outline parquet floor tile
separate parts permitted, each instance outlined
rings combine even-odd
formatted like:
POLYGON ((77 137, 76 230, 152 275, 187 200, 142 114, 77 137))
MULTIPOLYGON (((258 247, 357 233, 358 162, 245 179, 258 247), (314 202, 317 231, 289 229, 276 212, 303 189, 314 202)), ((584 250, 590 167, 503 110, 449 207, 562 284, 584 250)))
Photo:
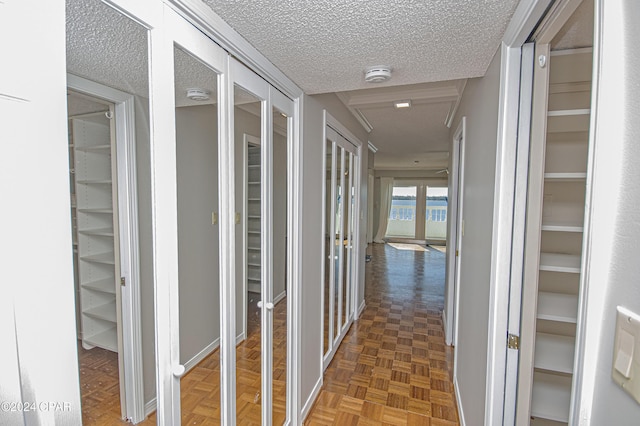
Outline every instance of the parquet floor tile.
MULTIPOLYGON (((372 249, 373 261, 366 265, 366 308, 357 322, 353 324, 324 376, 324 385, 304 425, 366 425, 407 425, 452 426, 459 424, 451 379, 452 350, 445 345, 441 317, 444 286, 444 253, 428 248, 424 251, 398 250, 387 245, 374 245, 372 249)), ((79 348, 83 413, 83 424, 88 425, 121 425, 120 415, 117 354, 99 349, 88 351, 79 348)), ((182 405, 182 423, 186 425, 220 425, 219 354, 216 350, 183 377, 181 383, 182 405)), ((238 384, 237 406, 243 416, 238 425, 260 425, 260 345, 259 324, 252 315, 249 322, 250 336, 237 348, 238 384)), ((286 381, 286 301, 277 305, 274 316, 274 424, 282 424, 284 420, 286 381)), ((156 424, 155 415, 151 415, 142 425, 156 424)))
POLYGON ((368 249, 373 258, 366 266, 366 307, 359 320, 353 324, 325 373, 323 387, 306 420, 304 425, 408 425, 451 426, 459 424, 452 380, 453 356, 451 348, 445 345, 441 316, 444 300, 444 281, 445 253, 428 247, 417 250, 399 250, 388 245, 375 244, 368 249))

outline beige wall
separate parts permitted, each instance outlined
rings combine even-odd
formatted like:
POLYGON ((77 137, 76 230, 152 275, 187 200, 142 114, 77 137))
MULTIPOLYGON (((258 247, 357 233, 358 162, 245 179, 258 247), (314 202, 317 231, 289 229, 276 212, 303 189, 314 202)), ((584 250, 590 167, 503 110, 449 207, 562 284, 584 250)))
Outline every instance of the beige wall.
POLYGON ((322 227, 324 216, 322 189, 326 173, 323 169, 323 112, 324 108, 363 142, 361 170, 360 227, 361 255, 358 260, 359 280, 357 287, 357 303, 359 307, 364 300, 364 257, 366 242, 367 177, 368 171, 367 134, 357 121, 335 95, 303 96, 302 139, 303 160, 302 167, 302 227, 304 231, 302 237, 302 285, 301 327, 303 331, 301 345, 301 401, 303 406, 308 403, 314 389, 322 378, 322 311, 321 302, 323 285, 322 264, 324 257, 322 227))
POLYGON ((219 266, 219 226, 212 224, 212 212, 218 212, 218 178, 217 155, 218 151, 217 130, 217 109, 212 105, 197 106, 176 108, 177 173, 178 221, 180 363, 184 364, 213 343, 218 344, 220 335, 219 266))
POLYGON ((498 49, 484 77, 468 80, 450 135, 450 141, 462 118, 466 116, 466 129, 463 207, 464 233, 460 250, 460 286, 459 293, 457 365, 458 391, 466 420, 477 425, 484 417, 486 391, 488 326, 494 194, 501 54, 498 49))

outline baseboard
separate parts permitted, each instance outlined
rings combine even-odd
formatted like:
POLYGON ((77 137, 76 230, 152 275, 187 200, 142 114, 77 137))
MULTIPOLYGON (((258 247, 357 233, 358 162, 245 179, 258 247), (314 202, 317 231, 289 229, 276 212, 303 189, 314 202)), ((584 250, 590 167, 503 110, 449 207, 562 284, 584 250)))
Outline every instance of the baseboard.
POLYGON ((357 317, 358 319, 364 310, 366 306, 366 304, 364 299, 358 308, 357 313, 357 317))
POLYGON ((454 383, 453 383, 456 400, 458 411, 459 418, 461 426, 466 426, 466 423, 464 414, 461 402, 457 377, 454 377, 454 383))
POLYGON ((194 367, 216 349, 218 348, 221 340, 217 338, 203 349, 191 359, 184 364, 186 372, 190 371, 194 367))
POLYGON ((304 423, 304 422, 310 411, 321 390, 323 382, 323 377, 321 375, 314 387, 309 397, 305 403, 302 409, 300 423, 304 423))
POLYGON ((145 417, 147 417, 156 411, 157 405, 157 399, 155 396, 153 399, 146 403, 145 404, 144 409, 145 417))
POLYGON ((286 297, 286 290, 285 290, 275 297, 273 302, 274 304, 275 305, 279 303, 280 301, 286 297))
POLYGON ((240 344, 242 342, 246 339, 245 333, 243 332, 239 334, 236 339, 236 345, 240 344))

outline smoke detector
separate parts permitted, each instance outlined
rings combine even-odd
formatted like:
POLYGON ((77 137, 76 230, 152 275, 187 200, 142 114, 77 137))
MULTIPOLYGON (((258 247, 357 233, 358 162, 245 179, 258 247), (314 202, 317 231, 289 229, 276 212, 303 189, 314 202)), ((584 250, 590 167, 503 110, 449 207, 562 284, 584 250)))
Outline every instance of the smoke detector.
POLYGON ((391 78, 391 73, 392 69, 388 66, 381 65, 377 66, 370 67, 365 70, 365 81, 369 83, 379 83, 387 81, 391 78))
POLYGON ((189 88, 191 89, 187 89, 187 98, 191 100, 198 101, 205 101, 210 99, 210 92, 206 90, 198 88, 189 88))

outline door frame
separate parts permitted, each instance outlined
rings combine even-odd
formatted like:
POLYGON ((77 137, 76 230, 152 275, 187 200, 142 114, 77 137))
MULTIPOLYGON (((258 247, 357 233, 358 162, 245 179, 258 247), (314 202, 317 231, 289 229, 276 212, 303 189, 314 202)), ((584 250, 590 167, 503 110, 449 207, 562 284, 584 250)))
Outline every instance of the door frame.
MULTIPOLYGON (((452 220, 448 221, 450 247, 447 250, 447 285, 446 294, 447 298, 446 317, 443 313, 446 344, 456 346, 457 338, 457 329, 459 282, 460 260, 459 251, 461 246, 463 230, 463 222, 462 218, 464 185, 464 149, 466 134, 466 117, 462 117, 453 137, 453 145, 451 175, 452 176, 450 184, 451 194, 449 198, 449 213, 452 220)), ((456 358, 454 354, 454 377, 456 369, 456 358)))
MULTIPOLYGON (((491 282, 488 332, 485 410, 484 424, 502 424, 505 407, 506 359, 509 302, 513 227, 513 214, 515 190, 516 156, 518 131, 518 121, 522 48, 547 11, 553 0, 523 0, 518 5, 503 37, 501 47, 500 92, 499 101, 493 220, 491 263, 491 282)), ((461 415, 463 417, 462 411, 458 402, 461 415)))
POLYGON ((121 334, 118 339, 122 350, 118 355, 120 367, 119 372, 121 384, 120 401, 123 416, 135 423, 145 419, 142 356, 142 333, 141 316, 138 211, 135 121, 135 103, 133 95, 103 85, 71 74, 67 74, 67 87, 74 91, 113 103, 115 107, 115 133, 117 177, 120 277, 125 279, 126 285, 119 286, 121 299, 118 319, 120 323, 121 334))

